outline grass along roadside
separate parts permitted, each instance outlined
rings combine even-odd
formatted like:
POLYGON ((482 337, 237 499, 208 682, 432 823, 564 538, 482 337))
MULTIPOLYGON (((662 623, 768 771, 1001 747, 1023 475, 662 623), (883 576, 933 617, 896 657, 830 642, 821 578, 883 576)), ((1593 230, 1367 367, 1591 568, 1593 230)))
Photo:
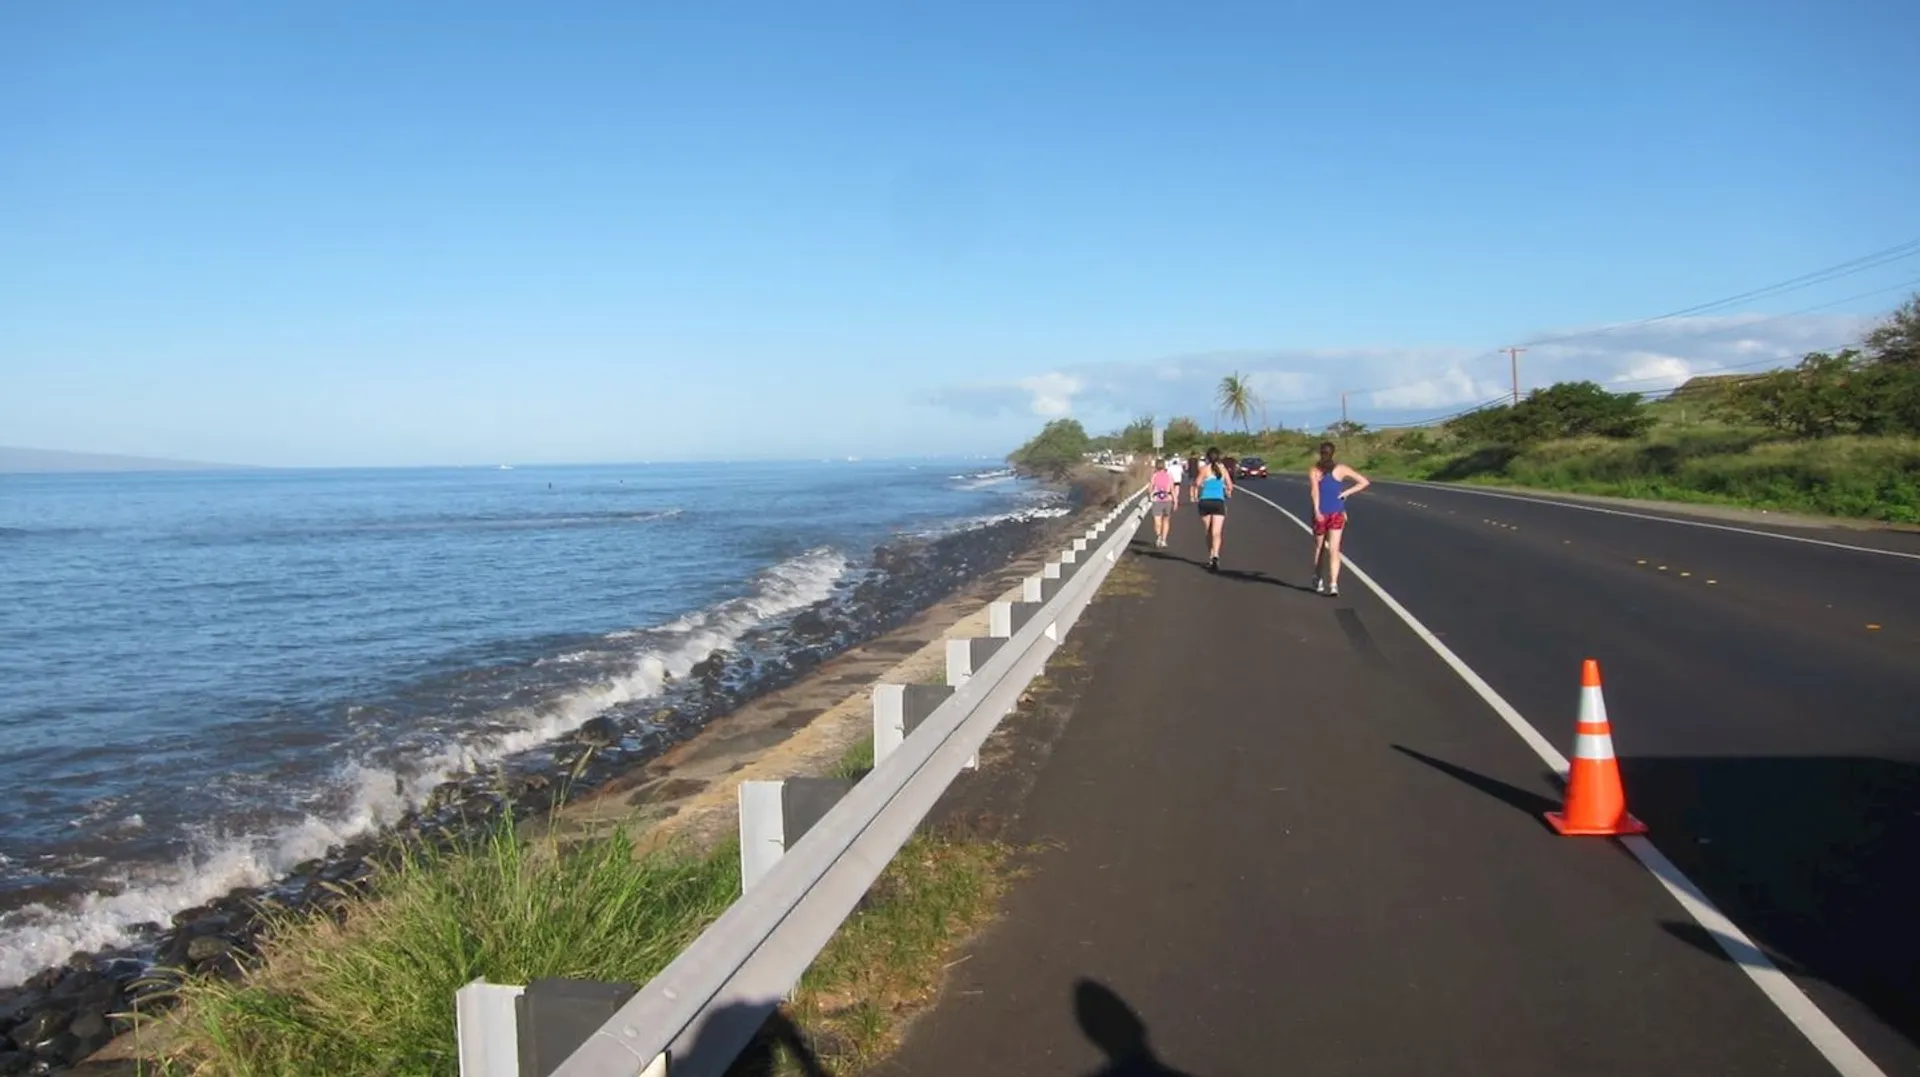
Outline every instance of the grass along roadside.
MULTIPOLYGON (((1643 437, 1617 439, 1594 437, 1555 440, 1520 446, 1460 443, 1420 430, 1385 430, 1341 440, 1340 457, 1371 476, 1453 482, 1801 513, 1898 523, 1920 523, 1920 438, 1848 435, 1809 440, 1707 420, 1686 420, 1678 407, 1651 405, 1660 422, 1643 437)), ((1268 458, 1271 468, 1305 471, 1311 462, 1310 450, 1276 453, 1268 458)))
MULTIPOLYGON (((456 989, 477 977, 505 984, 552 976, 643 984, 731 904, 739 888, 737 844, 702 851, 679 847, 637 854, 627 834, 610 832, 570 846, 545 838, 528 843, 503 826, 459 849, 410 855, 389 871, 374 895, 348 900, 337 919, 291 919, 276 926, 258 969, 242 981, 198 980, 184 986, 181 1018, 144 1072, 172 1077, 449 1077, 458 1071, 452 1001, 456 989)), ((946 826, 916 836, 899 853, 804 977, 787 1010, 832 1073, 851 1073, 886 1053, 900 1018, 934 995, 950 950, 990 916, 1005 882, 1006 846, 946 826)), ((871 766, 871 742, 849 751, 838 770, 853 778, 871 766)), ((782 1060, 781 1072, 801 1072, 791 1059, 782 1060)))
POLYGON ((551 840, 524 842, 506 823, 453 850, 412 852, 384 874, 374 895, 355 897, 340 907, 338 918, 289 918, 274 925, 258 968, 237 983, 203 978, 183 986, 181 1018, 162 1052, 160 1073, 246 1077, 451 1075, 458 1072, 452 999, 456 989, 477 977, 505 984, 555 976, 638 983, 650 978, 728 906, 739 891, 738 848, 672 849, 637 855, 625 834, 608 834, 568 847, 551 840))

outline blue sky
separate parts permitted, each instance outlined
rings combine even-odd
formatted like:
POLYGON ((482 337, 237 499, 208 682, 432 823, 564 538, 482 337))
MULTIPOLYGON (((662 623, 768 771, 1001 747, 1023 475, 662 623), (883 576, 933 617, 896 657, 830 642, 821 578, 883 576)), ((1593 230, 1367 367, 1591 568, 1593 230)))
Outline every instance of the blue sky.
MULTIPOLYGON (((1851 3, 1105 3, 179 3, 0 6, 0 444, 274 464, 390 464, 1003 451, 1056 413, 1108 427, 1139 411, 1205 413, 1211 383, 1227 368, 1253 373, 1275 423, 1324 423, 1350 388, 1357 417, 1378 421, 1443 411, 1505 385, 1503 345, 1657 314, 1774 282, 1920 236, 1920 141, 1912 138, 1920 7, 1907 0, 1851 3)), ((1694 370, 1843 342, 1920 272, 1916 256, 1817 286, 1690 318, 1542 346, 1522 357, 1528 383, 1575 375, 1652 387, 1694 370)))

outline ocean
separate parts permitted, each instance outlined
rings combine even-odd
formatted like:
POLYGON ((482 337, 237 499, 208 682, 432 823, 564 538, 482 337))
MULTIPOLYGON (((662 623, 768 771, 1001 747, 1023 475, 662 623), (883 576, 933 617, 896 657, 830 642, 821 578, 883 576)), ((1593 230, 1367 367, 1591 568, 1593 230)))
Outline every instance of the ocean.
POLYGON ((554 745, 593 719, 612 719, 631 744, 652 735, 659 704, 718 655, 752 652, 777 668, 784 626, 856 599, 896 601, 873 577, 918 568, 888 550, 1064 514, 1059 496, 980 463, 927 461, 0 476, 0 862, 0 988, 74 953, 135 944, 181 911, 243 886, 258 886, 421 808, 447 780, 554 757, 554 745))

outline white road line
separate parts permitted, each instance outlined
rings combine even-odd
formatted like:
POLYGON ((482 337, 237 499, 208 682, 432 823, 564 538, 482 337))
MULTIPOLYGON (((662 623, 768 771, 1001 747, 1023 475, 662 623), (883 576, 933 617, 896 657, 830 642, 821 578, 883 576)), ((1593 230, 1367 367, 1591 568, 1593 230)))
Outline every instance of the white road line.
MULTIPOLYGON (((1838 1028, 1708 897, 1646 838, 1629 836, 1618 839, 1702 929, 1706 931, 1780 1011, 1843 1077, 1885 1077, 1885 1073, 1838 1028)), ((1343 555, 1343 568, 1365 584, 1496 712, 1548 767, 1564 778, 1569 762, 1537 729, 1421 622, 1363 570, 1343 555)), ((1271 506, 1311 535, 1312 527, 1298 516, 1263 495, 1241 487, 1249 495, 1271 506)))
POLYGON ((1749 535, 1884 556, 1920 561, 1920 553, 1883 549, 1696 520, 1670 517, 1556 500, 1546 497, 1529 496, 1469 488, 1457 485, 1395 480, 1377 480, 1380 485, 1409 486, 1444 490, 1448 492, 1503 499, 1562 508, 1749 535))

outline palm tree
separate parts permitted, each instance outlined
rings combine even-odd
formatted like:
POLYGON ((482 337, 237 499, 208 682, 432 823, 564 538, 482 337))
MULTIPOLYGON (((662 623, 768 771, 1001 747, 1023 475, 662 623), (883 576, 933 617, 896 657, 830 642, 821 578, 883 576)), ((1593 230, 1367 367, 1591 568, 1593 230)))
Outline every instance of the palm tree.
POLYGON ((1220 383, 1216 398, 1220 411, 1226 416, 1241 422, 1245 430, 1250 433, 1250 416, 1262 408, 1261 401, 1245 375, 1236 372, 1223 377, 1220 383))

